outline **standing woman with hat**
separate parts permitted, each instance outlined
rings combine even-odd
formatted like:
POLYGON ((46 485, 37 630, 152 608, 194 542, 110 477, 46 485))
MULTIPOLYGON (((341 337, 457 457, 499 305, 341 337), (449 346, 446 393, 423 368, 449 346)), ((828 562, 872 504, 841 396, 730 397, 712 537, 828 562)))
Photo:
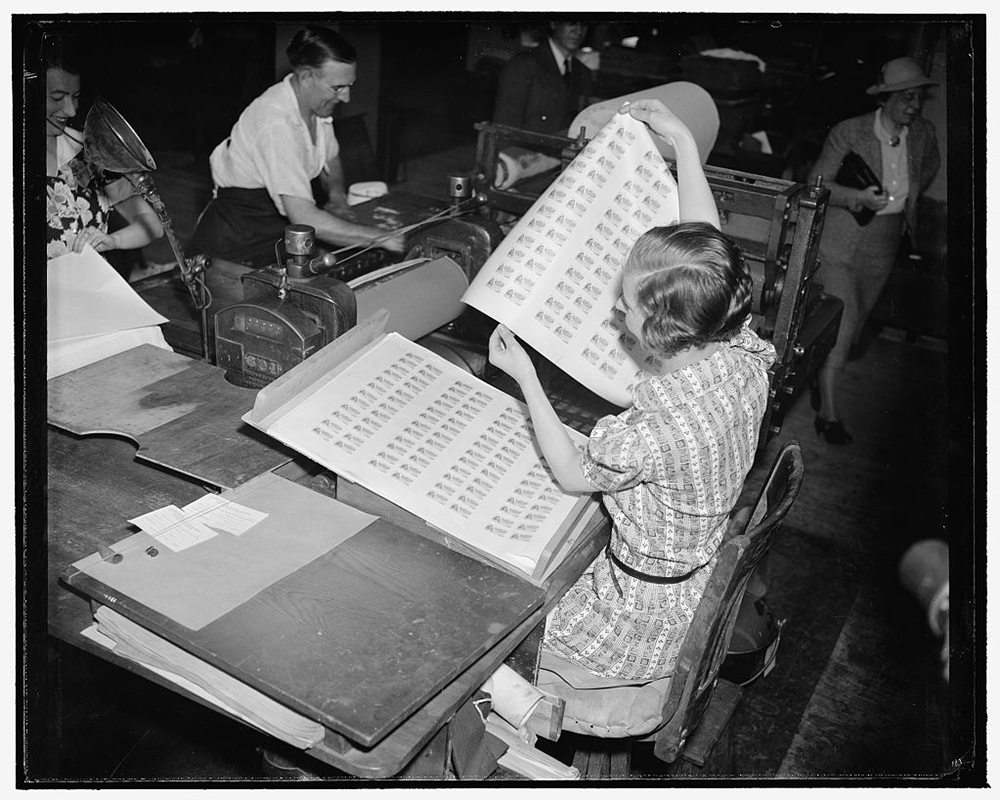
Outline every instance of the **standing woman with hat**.
POLYGON ((941 162, 933 123, 921 118, 926 86, 938 85, 926 77, 914 59, 906 57, 891 60, 882 67, 878 82, 867 89, 867 94, 877 97, 878 107, 875 111, 840 122, 831 130, 809 175, 810 182, 820 174, 832 193, 820 245, 820 267, 818 279, 826 292, 842 299, 844 308, 837 341, 827 358, 812 393, 816 432, 833 445, 849 444, 852 439, 839 416, 836 401, 836 385, 847 360, 848 351, 860 333, 889 276, 904 232, 913 239, 916 230, 918 197, 927 189, 941 162), (852 152, 860 156, 881 180, 881 185, 857 189, 835 181, 845 156, 852 152), (875 213, 865 224, 859 223, 854 214, 868 208, 875 213))

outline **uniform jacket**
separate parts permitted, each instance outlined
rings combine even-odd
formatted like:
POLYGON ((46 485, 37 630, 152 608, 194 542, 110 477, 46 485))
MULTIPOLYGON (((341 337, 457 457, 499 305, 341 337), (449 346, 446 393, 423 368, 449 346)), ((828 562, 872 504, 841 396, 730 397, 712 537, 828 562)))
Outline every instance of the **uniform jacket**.
MULTIPOLYGON (((822 174, 824 183, 831 191, 831 206, 836 206, 834 213, 845 213, 846 197, 855 190, 836 184, 834 179, 846 154, 852 150, 864 159, 877 175, 882 175, 882 157, 881 144, 874 132, 875 111, 840 122, 834 126, 825 140, 821 153, 810 172, 809 181, 822 174)), ((910 189, 904 207, 904 215, 907 231, 912 238, 915 234, 917 223, 917 200, 927 188, 940 166, 940 157, 934 125, 928 120, 918 118, 909 126, 906 140, 908 175, 910 189)), ((856 224, 847 227, 859 236, 862 228, 856 224)), ((855 242, 841 242, 842 246, 852 246, 855 242)))
POLYGON ((582 108, 582 99, 591 96, 593 89, 593 78, 589 69, 577 59, 573 60, 571 85, 568 89, 547 40, 535 48, 514 55, 507 63, 501 73, 493 118, 493 122, 519 128, 547 133, 555 133, 565 131, 582 108))

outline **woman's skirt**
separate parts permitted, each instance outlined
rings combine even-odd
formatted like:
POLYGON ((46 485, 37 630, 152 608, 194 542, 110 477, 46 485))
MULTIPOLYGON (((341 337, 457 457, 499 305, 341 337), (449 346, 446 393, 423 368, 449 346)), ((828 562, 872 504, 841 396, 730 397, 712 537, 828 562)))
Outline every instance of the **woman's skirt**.
POLYGON ((845 303, 837 340, 827 359, 827 366, 843 369, 850 348, 859 335, 887 281, 895 262, 904 226, 903 214, 876 215, 867 226, 858 226, 852 215, 840 208, 832 208, 828 211, 820 246, 820 268, 816 277, 826 293, 840 298, 845 303), (852 248, 843 244, 856 239, 856 243, 852 248))

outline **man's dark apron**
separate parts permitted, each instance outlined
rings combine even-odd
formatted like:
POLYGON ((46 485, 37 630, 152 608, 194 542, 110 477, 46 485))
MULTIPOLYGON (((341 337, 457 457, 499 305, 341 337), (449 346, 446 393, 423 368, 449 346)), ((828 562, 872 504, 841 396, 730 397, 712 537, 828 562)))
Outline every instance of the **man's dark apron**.
MULTIPOLYGON (((261 268, 276 263, 276 245, 283 239, 285 226, 291 221, 279 213, 267 189, 217 188, 216 196, 206 207, 198 221, 195 232, 186 249, 187 256, 205 253, 213 257, 257 268, 261 268)), ((314 198, 320 208, 326 203, 321 182, 317 177, 312 183, 314 198)))

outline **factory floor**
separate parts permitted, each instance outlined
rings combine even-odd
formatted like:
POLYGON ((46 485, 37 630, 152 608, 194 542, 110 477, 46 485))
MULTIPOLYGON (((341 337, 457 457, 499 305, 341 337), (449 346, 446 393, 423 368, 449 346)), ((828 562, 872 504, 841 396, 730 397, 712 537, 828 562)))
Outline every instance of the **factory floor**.
MULTIPOLYGON (((916 540, 933 537, 947 539, 957 517, 949 517, 950 364, 946 341, 875 326, 863 356, 849 364, 843 379, 843 418, 856 440, 847 447, 831 447, 816 435, 807 396, 795 400, 778 438, 799 440, 807 469, 804 487, 775 543, 769 603, 776 617, 784 621, 776 665, 770 674, 747 686, 734 721, 738 778, 858 784, 933 781, 952 770, 948 762, 971 722, 956 714, 953 692, 968 690, 953 668, 951 689, 942 676, 941 643, 928 629, 923 608, 902 588, 897 573, 900 556, 916 540)), ((47 746, 29 760, 29 775, 58 784, 184 782, 239 784, 262 779, 261 735, 81 652, 52 642, 48 665, 56 690, 49 699, 47 746)), ((184 159, 158 156, 157 181, 181 237, 189 236, 208 189, 204 172, 184 159)), ((441 196, 449 171, 471 169, 475 143, 466 143, 405 161, 398 189, 441 196)), ((632 761, 635 781, 655 779, 660 769, 641 749, 632 761)), ((170 260, 160 245, 147 253, 147 263, 170 260)))

